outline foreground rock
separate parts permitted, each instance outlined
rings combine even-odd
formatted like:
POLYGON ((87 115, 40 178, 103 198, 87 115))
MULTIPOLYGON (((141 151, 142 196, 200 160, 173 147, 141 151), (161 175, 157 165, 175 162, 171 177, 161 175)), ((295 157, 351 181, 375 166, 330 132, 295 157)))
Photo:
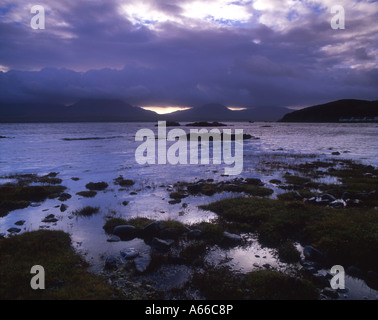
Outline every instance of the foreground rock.
POLYGON ((174 242, 173 240, 164 240, 154 237, 151 243, 151 247, 156 250, 164 252, 167 252, 170 248, 174 242))
POLYGON ((72 198, 72 196, 70 194, 66 193, 62 193, 58 199, 59 201, 64 202, 72 198))
POLYGON ((117 260, 114 256, 110 256, 106 258, 104 268, 106 270, 116 270, 117 268, 117 260))
POLYGON ((122 241, 121 240, 121 238, 117 236, 114 235, 112 236, 108 239, 107 238, 107 242, 113 243, 118 242, 122 241))
POLYGON ((151 256, 147 254, 143 255, 134 259, 134 264, 137 272, 140 273, 145 273, 150 265, 151 261, 151 256))
POLYGON ((135 226, 127 225, 122 225, 114 228, 113 233, 114 235, 118 236, 121 240, 126 241, 128 241, 134 239, 137 235, 137 228, 133 227, 135 226))
POLYGON ((162 226, 162 222, 158 221, 154 221, 145 227, 143 229, 141 232, 142 237, 146 239, 151 239, 159 234, 163 227, 162 226))
POLYGON ((17 233, 21 232, 21 229, 13 227, 7 230, 9 233, 17 233))
POLYGON ((132 248, 128 248, 123 250, 120 252, 121 257, 126 260, 132 260, 138 257, 139 256, 139 252, 136 250, 132 248))
POLYGON ((55 217, 56 216, 52 214, 47 216, 42 220, 42 222, 47 223, 54 223, 58 221, 59 220, 55 217))

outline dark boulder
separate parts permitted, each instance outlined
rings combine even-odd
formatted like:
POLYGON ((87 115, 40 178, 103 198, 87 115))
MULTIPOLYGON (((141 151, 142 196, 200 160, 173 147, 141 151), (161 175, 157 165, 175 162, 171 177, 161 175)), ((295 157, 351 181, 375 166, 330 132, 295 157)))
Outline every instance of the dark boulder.
POLYGON ((333 195, 329 194, 325 194, 321 195, 321 200, 323 201, 327 201, 332 202, 336 200, 337 200, 333 195))
POLYGON ((137 230, 134 226, 128 225, 122 225, 120 226, 116 226, 113 230, 113 234, 117 236, 122 240, 124 241, 128 241, 134 239, 137 235, 137 230))
POLYGON ((121 241, 120 237, 114 235, 112 236, 108 239, 107 238, 107 242, 112 242, 110 243, 119 242, 121 241))
POLYGON ((9 233, 17 233, 21 232, 21 229, 13 227, 7 230, 9 233))
POLYGON ((138 257, 139 256, 139 252, 136 250, 132 248, 128 248, 123 250, 120 252, 121 257, 126 260, 132 260, 138 257))
POLYGON ((117 268, 117 260, 114 256, 110 256, 106 258, 104 268, 106 270, 116 270, 117 268))
POLYGON ((151 243, 151 247, 156 250, 159 251, 165 252, 168 251, 174 242, 173 240, 164 240, 154 237, 151 243))
POLYGON ((54 216, 56 215, 51 214, 47 216, 42 220, 42 222, 47 223, 54 223, 58 221, 58 219, 54 216))
POLYGON ((141 232, 143 238, 146 239, 151 239, 159 234, 162 229, 163 229, 162 222, 160 221, 155 221, 143 228, 143 229, 141 232))
POLYGON ((58 199, 59 201, 64 202, 72 198, 72 196, 70 194, 66 193, 62 193, 58 199))
POLYGON ((145 273, 148 269, 151 263, 151 256, 146 254, 146 255, 141 256, 134 259, 134 264, 137 272, 140 273, 145 273))

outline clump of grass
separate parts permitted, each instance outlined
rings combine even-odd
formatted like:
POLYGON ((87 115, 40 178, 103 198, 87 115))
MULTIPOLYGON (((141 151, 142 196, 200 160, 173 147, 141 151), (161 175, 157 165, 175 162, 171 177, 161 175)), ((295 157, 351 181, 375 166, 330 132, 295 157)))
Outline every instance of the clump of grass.
POLYGON ((303 184, 311 182, 311 179, 306 177, 302 177, 293 175, 285 175, 284 178, 286 182, 286 183, 294 185, 303 185, 303 184))
POLYGON ((134 185, 135 183, 134 181, 129 179, 125 179, 121 176, 115 179, 114 180, 114 184, 124 187, 129 187, 134 185))
POLYGON ((247 185, 226 185, 223 187, 223 191, 245 193, 249 195, 261 197, 266 197, 271 195, 275 192, 272 189, 261 187, 255 185, 249 184, 245 184, 247 185))
POLYGON ((63 180, 59 178, 56 178, 56 176, 60 173, 54 172, 52 172, 45 176, 43 176, 39 178, 37 178, 35 182, 46 184, 51 184, 55 185, 57 184, 61 184, 63 180))
POLYGON ((260 179, 254 178, 248 178, 244 180, 246 181, 245 182, 248 184, 258 186, 263 186, 264 184, 260 179))
POLYGON ((172 220, 164 220, 166 221, 162 221, 161 224, 162 229, 173 229, 180 233, 180 234, 186 232, 184 231, 188 231, 187 230, 186 226, 182 223, 178 221, 172 220))
POLYGON ((227 268, 215 268, 207 270, 203 273, 198 273, 194 275, 193 280, 194 287, 199 289, 206 299, 213 300, 281 300, 315 300, 319 298, 318 291, 310 282, 290 277, 281 273, 270 271, 258 271, 249 273, 245 275, 234 273, 227 268))
POLYGON ((136 227, 138 229, 142 229, 148 225, 155 221, 144 217, 136 217, 138 218, 134 218, 127 220, 126 219, 126 224, 129 225, 136 227))
POLYGON ((109 185, 105 182, 100 182, 96 183, 90 182, 92 183, 88 183, 86 186, 87 189, 93 191, 102 191, 108 188, 109 185))
POLYGON ((274 192, 273 190, 269 188, 265 188, 252 185, 251 185, 244 186, 243 191, 243 192, 249 195, 261 197, 267 197, 273 194, 274 192))
POLYGON ((95 191, 81 191, 83 192, 78 192, 77 195, 87 198, 94 198, 97 194, 97 192, 95 191))
POLYGON ((282 262, 289 263, 295 263, 299 262, 301 258, 300 253, 295 246, 291 241, 288 241, 280 246, 279 246, 278 250, 278 254, 279 258, 282 262))
POLYGON ((7 184, 0 186, 0 216, 4 216, 13 210, 25 208, 29 206, 31 202, 40 202, 44 201, 49 198, 57 198, 66 188, 63 186, 29 186, 16 183, 18 184, 7 184))
POLYGON ((50 184, 54 185, 62 183, 62 179, 56 178, 59 173, 55 172, 52 172, 44 176, 40 176, 36 174, 18 174, 6 176, 2 177, 8 179, 13 179, 17 180, 17 185, 24 186, 32 184, 30 183, 50 184))
POLYGON ((0 217, 6 216, 9 212, 20 209, 23 209, 29 206, 31 202, 27 201, 18 201, 2 200, 4 201, 0 201, 0 217))
POLYGON ((73 212, 74 215, 80 216, 89 217, 100 212, 100 208, 98 207, 94 207, 88 206, 81 209, 79 209, 73 212))
POLYGON ((301 208, 293 208, 292 203, 288 203, 272 199, 256 198, 233 198, 213 203, 207 206, 202 206, 201 208, 218 213, 225 222, 233 224, 242 224, 244 227, 249 225, 249 231, 257 231, 259 234, 259 238, 265 245, 276 246, 285 241, 292 236, 296 236, 298 231, 302 229, 311 213, 301 208))
POLYGON ((219 188, 214 184, 207 183, 202 187, 200 192, 205 195, 210 196, 214 195, 216 193, 221 192, 221 189, 219 188))
POLYGON ((343 265, 354 265, 366 271, 378 269, 378 260, 375 258, 378 257, 378 216, 376 210, 370 209, 362 211, 356 208, 350 209, 325 210, 321 218, 313 221, 307 225, 303 232, 306 237, 318 248, 335 261, 343 265))
POLYGON ((170 194, 170 198, 176 200, 180 200, 185 198, 189 196, 180 192, 173 192, 171 193, 170 194))
POLYGON ((114 298, 115 294, 114 290, 108 286, 99 278, 91 274, 86 271, 87 263, 75 252, 71 246, 71 240, 68 234, 61 231, 52 231, 40 230, 1 240, 0 243, 0 300, 7 300, 101 300, 114 298), (45 268, 46 274, 46 290, 32 290, 30 286, 31 275, 30 270, 33 265, 41 265, 45 268), (78 265, 82 265, 85 268, 79 268, 78 265))
POLYGON ((153 222, 155 221, 153 220, 144 217, 140 217, 131 219, 128 220, 120 218, 114 218, 107 220, 103 228, 107 234, 112 234, 113 231, 115 227, 123 225, 130 225, 135 227, 138 229, 142 229, 153 222))

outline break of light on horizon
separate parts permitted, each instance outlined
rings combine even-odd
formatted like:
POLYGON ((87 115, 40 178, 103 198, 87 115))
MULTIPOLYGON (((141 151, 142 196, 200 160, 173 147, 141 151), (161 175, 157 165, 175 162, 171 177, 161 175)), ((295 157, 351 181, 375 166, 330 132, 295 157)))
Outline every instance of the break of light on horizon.
MULTIPOLYGON (((168 114, 179 111, 183 111, 191 109, 192 108, 187 107, 171 106, 147 106, 145 107, 141 107, 142 109, 155 112, 162 115, 163 114, 168 114)), ((234 111, 242 111, 247 109, 248 108, 238 107, 227 107, 229 110, 234 111)))
POLYGON ((166 107, 158 106, 147 106, 145 107, 141 107, 142 109, 155 112, 159 114, 167 114, 172 113, 178 111, 182 111, 187 110, 192 108, 185 107, 171 106, 164 106, 166 107))

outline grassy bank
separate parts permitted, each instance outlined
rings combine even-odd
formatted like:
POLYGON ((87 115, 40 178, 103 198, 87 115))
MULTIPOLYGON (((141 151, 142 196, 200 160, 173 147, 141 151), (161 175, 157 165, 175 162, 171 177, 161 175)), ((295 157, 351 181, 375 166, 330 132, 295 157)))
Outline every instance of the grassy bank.
POLYGON ((216 202, 201 208, 212 211, 220 215, 220 224, 231 225, 234 229, 238 228, 244 231, 258 232, 260 242, 271 247, 278 247, 289 240, 299 241, 305 244, 310 244, 321 250, 336 262, 345 265, 355 265, 367 270, 376 270, 378 265, 378 212, 374 209, 362 210, 358 208, 334 208, 313 206, 299 202, 288 202, 279 200, 255 198, 245 198, 241 197, 216 202))
POLYGON ((42 202, 49 198, 58 198, 66 189, 66 187, 60 185, 63 181, 56 177, 59 173, 51 173, 42 177, 35 174, 29 174, 8 176, 0 177, 4 179, 16 180, 13 182, 0 185, 0 217, 6 216, 10 212, 19 209, 23 209, 28 207, 34 202, 42 202), (32 184, 40 184, 38 185, 30 185, 32 184))
POLYGON ((46 230, 32 232, 9 238, 0 240, 0 299, 5 300, 65 300, 110 299, 116 297, 113 289, 104 284, 102 280, 86 271, 87 264, 79 255, 75 253, 71 246, 71 240, 68 234, 60 231, 47 231, 46 230), (31 289, 30 282, 33 276, 30 272, 33 265, 40 265, 44 267, 46 274, 46 290, 38 290, 36 291, 31 289))

